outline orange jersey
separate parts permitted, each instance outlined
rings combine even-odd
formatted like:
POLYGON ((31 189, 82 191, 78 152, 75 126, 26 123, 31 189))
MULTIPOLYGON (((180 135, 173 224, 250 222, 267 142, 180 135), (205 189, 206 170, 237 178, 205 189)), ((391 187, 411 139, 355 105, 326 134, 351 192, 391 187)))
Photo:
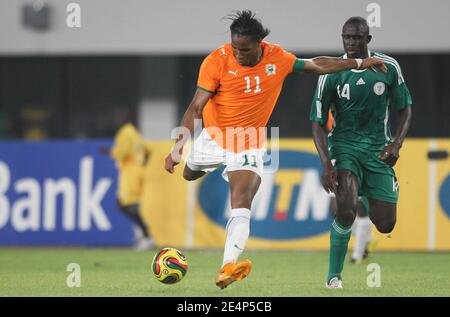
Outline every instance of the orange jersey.
POLYGON ((201 66, 198 81, 198 87, 214 94, 203 110, 204 125, 213 139, 224 148, 235 152, 264 147, 265 136, 262 132, 266 126, 279 96, 284 81, 287 75, 294 71, 294 63, 296 70, 302 70, 297 65, 303 66, 303 62, 279 46, 266 42, 262 42, 263 55, 259 63, 253 67, 240 65, 233 55, 231 43, 217 49, 205 58, 201 66), (251 140, 252 131, 256 131, 256 139, 251 140), (234 133, 230 133, 230 129, 235 128, 234 133), (222 137, 218 137, 218 133, 222 133, 222 137))
POLYGON ((328 119, 326 125, 327 132, 329 132, 333 129, 334 125, 334 120, 333 115, 331 109, 328 114, 328 119))

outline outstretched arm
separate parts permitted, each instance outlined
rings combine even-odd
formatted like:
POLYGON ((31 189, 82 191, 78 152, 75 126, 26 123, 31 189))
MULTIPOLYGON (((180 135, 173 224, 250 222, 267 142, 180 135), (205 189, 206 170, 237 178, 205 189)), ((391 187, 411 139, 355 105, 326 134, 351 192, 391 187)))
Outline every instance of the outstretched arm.
POLYGON ((393 142, 387 145, 378 157, 382 160, 388 165, 392 167, 394 166, 399 158, 399 152, 402 146, 404 140, 409 129, 412 113, 411 108, 412 107, 408 106, 403 109, 399 111, 398 124, 394 138, 393 142))
POLYGON ((323 167, 322 184, 324 188, 327 193, 336 192, 338 183, 337 180, 337 172, 332 164, 328 154, 328 143, 327 136, 326 127, 319 124, 319 122, 313 121, 312 124, 312 131, 314 142, 320 158, 323 167))
MULTIPOLYGON (((198 88, 188 108, 184 114, 181 123, 181 128, 188 129, 191 136, 194 132, 196 127, 194 125, 196 119, 202 119, 202 112, 208 101, 212 96, 213 94, 204 90, 198 88)), ((176 142, 176 145, 170 154, 166 157, 165 164, 165 169, 170 173, 174 173, 174 167, 180 162, 179 158, 181 157, 184 145, 187 141, 187 139, 181 132, 176 142)))
POLYGON ((343 70, 356 69, 363 69, 370 68, 374 71, 374 66, 379 68, 383 72, 387 72, 387 69, 382 60, 374 57, 370 57, 363 59, 348 59, 320 56, 322 57, 316 57, 312 59, 304 59, 304 71, 317 74, 324 74, 338 72, 343 70))

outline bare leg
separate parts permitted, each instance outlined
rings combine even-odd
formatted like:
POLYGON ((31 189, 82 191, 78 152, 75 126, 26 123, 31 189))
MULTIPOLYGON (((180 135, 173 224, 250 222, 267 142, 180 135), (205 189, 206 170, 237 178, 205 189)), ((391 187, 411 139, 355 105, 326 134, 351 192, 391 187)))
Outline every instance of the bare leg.
POLYGON ((259 175, 251 171, 245 170, 238 170, 236 171, 228 172, 228 175, 231 193, 231 205, 232 209, 237 208, 244 208, 251 209, 251 204, 261 182, 261 179, 259 175))
POLYGON ((384 233, 390 233, 394 229, 396 222, 396 209, 397 205, 396 204, 374 199, 369 199, 370 211, 370 217, 372 221, 377 228, 379 232, 384 233))
POLYGON ((356 215, 356 211, 358 202, 358 183, 357 178, 351 171, 347 170, 338 170, 338 180, 339 186, 336 195, 337 207, 336 218, 340 224, 346 227, 350 227, 353 223, 356 215))

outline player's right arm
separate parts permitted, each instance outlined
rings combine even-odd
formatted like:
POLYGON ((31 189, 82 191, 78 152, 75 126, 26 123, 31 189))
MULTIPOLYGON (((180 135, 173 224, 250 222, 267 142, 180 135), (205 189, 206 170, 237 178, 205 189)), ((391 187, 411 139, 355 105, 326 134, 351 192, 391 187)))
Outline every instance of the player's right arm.
POLYGON ((197 90, 189 106, 184 115, 182 120, 178 139, 171 153, 166 157, 165 164, 165 169, 170 173, 174 173, 174 168, 181 160, 181 156, 184 144, 192 136, 195 129, 194 124, 196 119, 202 119, 203 110, 209 100, 215 93, 219 86, 220 78, 220 62, 217 58, 217 50, 205 58, 201 64, 197 84, 197 90))
POLYGON ((329 75, 323 75, 319 77, 311 108, 310 119, 312 122, 312 129, 313 139, 323 167, 322 184, 324 189, 328 193, 337 191, 337 173, 330 159, 328 149, 328 134, 326 126, 328 120, 329 106, 332 102, 334 92, 329 75))
POLYGON ((323 187, 327 193, 336 192, 338 183, 337 180, 337 172, 332 164, 328 154, 328 147, 327 134, 325 125, 321 125, 318 121, 312 121, 312 132, 315 145, 322 163, 323 168, 322 183, 323 187))
POLYGON ((180 125, 183 130, 183 127, 185 131, 189 130, 189 135, 183 134, 185 133, 180 133, 175 145, 171 153, 166 157, 165 162, 165 169, 170 173, 174 173, 174 168, 181 160, 182 153, 184 145, 187 141, 190 136, 194 133, 196 127, 194 125, 196 121, 195 119, 202 119, 203 110, 209 100, 213 95, 213 93, 200 88, 197 88, 196 92, 188 108, 184 114, 180 125))

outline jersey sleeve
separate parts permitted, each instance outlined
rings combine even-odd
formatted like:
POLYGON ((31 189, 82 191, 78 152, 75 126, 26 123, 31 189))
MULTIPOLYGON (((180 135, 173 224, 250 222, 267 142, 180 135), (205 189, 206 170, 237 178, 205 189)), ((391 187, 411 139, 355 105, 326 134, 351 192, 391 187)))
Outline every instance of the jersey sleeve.
POLYGON ((283 54, 285 59, 287 60, 288 66, 288 72, 287 74, 295 73, 299 73, 303 71, 304 67, 304 63, 303 59, 298 58, 293 54, 287 51, 283 50, 283 54))
POLYGON ((332 79, 330 74, 320 75, 317 84, 311 107, 310 116, 310 120, 318 122, 322 125, 326 124, 328 120, 328 115, 331 103, 333 103, 335 90, 332 83, 332 79))
POLYGON ((205 58, 200 67, 199 75, 197 83, 197 87, 214 94, 216 90, 219 86, 220 81, 219 78, 220 71, 219 70, 219 64, 215 59, 213 55, 210 55, 205 58))
POLYGON ((392 65, 393 79, 391 85, 391 89, 390 104, 394 109, 399 111, 412 104, 411 96, 408 88, 403 77, 400 67, 397 62, 393 62, 392 65))
POLYGON ((305 64, 304 60, 300 58, 296 58, 295 62, 294 63, 292 73, 299 73, 303 71, 304 70, 304 66, 305 64))

